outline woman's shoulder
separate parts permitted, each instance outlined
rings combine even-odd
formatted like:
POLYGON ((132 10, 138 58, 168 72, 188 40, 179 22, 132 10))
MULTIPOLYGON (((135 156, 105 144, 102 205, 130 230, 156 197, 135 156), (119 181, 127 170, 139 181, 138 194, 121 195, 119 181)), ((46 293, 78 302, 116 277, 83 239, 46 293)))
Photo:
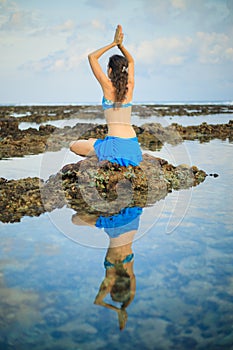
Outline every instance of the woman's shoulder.
POLYGON ((107 100, 114 101, 115 97, 115 88, 114 88, 112 83, 109 79, 108 83, 105 84, 107 85, 102 86, 103 95, 107 100))
MULTIPOLYGON (((115 94, 112 94, 107 91, 103 92, 103 103, 112 104, 116 103, 115 98, 115 94)), ((129 92, 127 92, 127 94, 125 98, 122 102, 124 104, 132 103, 133 98, 133 94, 129 92)))
MULTIPOLYGON (((108 100, 109 101, 116 102, 115 99, 115 89, 111 81, 109 79, 108 85, 107 83, 104 87, 103 85, 102 88, 104 99, 108 100)), ((134 90, 132 85, 130 84, 129 83, 128 89, 125 100, 122 102, 125 103, 123 104, 132 102, 133 98, 133 90, 134 90)))

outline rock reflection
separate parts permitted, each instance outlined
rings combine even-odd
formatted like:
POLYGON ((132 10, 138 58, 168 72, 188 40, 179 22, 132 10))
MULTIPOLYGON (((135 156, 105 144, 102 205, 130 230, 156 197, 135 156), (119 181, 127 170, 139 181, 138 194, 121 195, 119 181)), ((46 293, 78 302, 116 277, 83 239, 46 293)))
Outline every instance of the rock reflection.
POLYGON ((75 214, 72 219, 73 223, 77 225, 88 225, 97 227, 105 231, 109 238, 109 244, 104 261, 105 275, 95 299, 94 303, 112 310, 116 312, 118 316, 118 320, 120 331, 125 328, 128 316, 126 309, 130 305, 134 298, 136 290, 136 280, 133 267, 134 267, 134 254, 132 248, 132 243, 139 226, 139 222, 142 211, 142 207, 128 207, 121 209, 119 213, 110 216, 102 215, 98 216, 90 215, 84 215, 75 214), (105 299, 109 293, 112 302, 106 302, 105 299), (119 306, 113 305, 115 303, 121 304, 119 306))

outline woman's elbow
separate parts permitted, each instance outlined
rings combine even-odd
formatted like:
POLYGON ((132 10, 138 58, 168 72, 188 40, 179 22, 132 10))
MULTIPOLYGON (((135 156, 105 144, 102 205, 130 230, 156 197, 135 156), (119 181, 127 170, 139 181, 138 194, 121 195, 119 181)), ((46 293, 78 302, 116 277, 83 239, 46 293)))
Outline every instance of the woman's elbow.
POLYGON ((88 61, 90 66, 93 67, 95 63, 94 62, 94 58, 92 54, 89 54, 88 57, 88 61))
POLYGON ((89 62, 92 62, 94 59, 94 55, 95 54, 92 53, 88 54, 88 58, 89 62))

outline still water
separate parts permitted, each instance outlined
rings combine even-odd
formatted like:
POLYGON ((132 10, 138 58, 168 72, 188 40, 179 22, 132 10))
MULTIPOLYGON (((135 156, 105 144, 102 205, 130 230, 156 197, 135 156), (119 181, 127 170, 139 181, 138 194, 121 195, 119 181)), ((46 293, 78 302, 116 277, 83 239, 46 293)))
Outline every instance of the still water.
MULTIPOLYGON (((166 159, 173 164, 188 163, 199 167, 209 173, 218 173, 218 178, 208 176, 203 183, 190 189, 172 192, 149 208, 136 208, 133 213, 126 210, 114 221, 124 220, 124 231, 118 236, 119 230, 104 229, 86 225, 88 220, 81 222, 73 210, 64 208, 34 218, 24 217, 20 223, 8 224, 0 224, 1 231, 0 292, 0 349, 15 349, 19 350, 36 349, 74 350, 83 349, 135 349, 176 350, 197 349, 225 350, 233 349, 233 256, 232 181, 233 175, 232 152, 232 144, 227 141, 214 140, 208 143, 201 144, 197 141, 188 141, 176 146, 165 145, 160 152, 146 152, 166 159), (124 294, 122 301, 113 301, 109 294, 109 284, 116 280, 117 276, 121 279, 121 286, 126 285, 118 294, 124 294), (116 274, 117 268, 123 258, 127 273, 116 274), (134 242, 121 246, 122 237, 134 238, 134 242)), ((4 174, 10 174, 10 168, 14 169, 15 178, 25 177, 22 171, 31 171, 31 160, 38 164, 35 173, 39 169, 41 162, 40 156, 30 156, 28 164, 23 157, 24 167, 18 167, 20 160, 9 160, 4 174)), ((66 162, 71 160, 67 150, 62 150, 57 156, 61 155, 66 162)))

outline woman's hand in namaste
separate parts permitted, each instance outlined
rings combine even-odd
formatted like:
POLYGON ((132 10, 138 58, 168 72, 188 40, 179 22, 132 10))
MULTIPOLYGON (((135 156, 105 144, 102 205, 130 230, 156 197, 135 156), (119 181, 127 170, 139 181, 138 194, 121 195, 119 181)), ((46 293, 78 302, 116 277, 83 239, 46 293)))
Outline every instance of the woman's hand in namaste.
POLYGON ((122 45, 124 35, 122 31, 122 26, 120 25, 118 25, 115 32, 114 41, 118 46, 121 45, 122 45))

